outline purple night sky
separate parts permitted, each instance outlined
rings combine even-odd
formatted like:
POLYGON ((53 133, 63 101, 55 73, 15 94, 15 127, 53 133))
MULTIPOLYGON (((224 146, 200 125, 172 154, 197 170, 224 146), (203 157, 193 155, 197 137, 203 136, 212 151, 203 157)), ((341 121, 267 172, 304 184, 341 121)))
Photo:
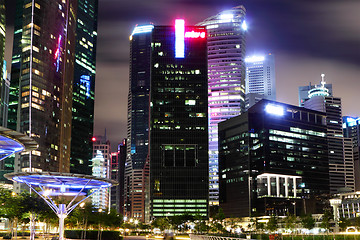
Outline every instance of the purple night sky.
MULTIPOLYGON (((193 25, 221 11, 239 5, 244 5, 247 10, 248 35, 247 40, 247 55, 261 54, 270 52, 275 54, 277 94, 277 101, 298 105, 298 86, 306 85, 310 82, 320 83, 320 73, 326 73, 325 80, 333 85, 334 95, 343 99, 343 115, 360 116, 360 109, 357 98, 360 88, 360 18, 358 12, 360 5, 359 0, 320 0, 316 1, 306 0, 291 1, 287 0, 245 0, 241 1, 227 0, 154 0, 150 1, 142 0, 99 0, 99 12, 95 112, 95 135, 103 135, 105 127, 115 152, 115 146, 126 136, 127 110, 129 47, 129 37, 135 24, 143 24, 151 22, 157 25, 173 25, 175 18, 184 18, 187 25, 193 25)), ((6 0, 8 26, 7 31, 6 60, 11 63, 11 57, 14 8, 15 0, 6 0)))

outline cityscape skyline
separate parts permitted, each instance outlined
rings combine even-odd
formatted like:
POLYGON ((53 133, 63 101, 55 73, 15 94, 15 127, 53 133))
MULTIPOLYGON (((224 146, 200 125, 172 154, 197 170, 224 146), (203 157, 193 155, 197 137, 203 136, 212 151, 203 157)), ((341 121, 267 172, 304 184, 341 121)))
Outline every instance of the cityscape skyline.
MULTIPOLYGON (((187 24, 194 25, 198 22, 223 10, 242 4, 247 10, 247 22, 249 27, 247 39, 247 56, 269 52, 275 53, 277 69, 276 77, 277 81, 277 99, 281 102, 297 105, 297 97, 298 86, 304 86, 310 82, 315 83, 319 82, 321 73, 325 73, 327 83, 332 83, 336 89, 336 96, 342 97, 343 107, 343 115, 358 116, 359 110, 351 104, 356 101, 356 90, 360 85, 358 78, 360 70, 355 67, 360 62, 359 45, 359 31, 356 27, 359 16, 352 14, 360 5, 354 1, 328 1, 327 5, 302 2, 294 3, 287 3, 281 0, 271 3, 264 1, 224 1, 220 4, 216 1, 204 1, 200 0, 193 3, 181 0, 170 3, 160 0, 156 1, 150 5, 141 1, 124 2, 119 4, 113 0, 104 0, 99 5, 99 26, 96 97, 95 110, 95 134, 100 134, 107 128, 109 139, 114 147, 126 134, 127 87, 129 74, 128 66, 129 58, 129 42, 128 38, 135 24, 153 22, 158 25, 163 24, 170 24, 178 17, 186 18, 187 24)), ((10 60, 12 39, 7 41, 6 50, 6 60, 10 60)), ((8 14, 13 14, 14 2, 9 0, 6 4, 8 14)), ((13 16, 9 16, 8 29, 13 23, 13 16)), ((6 33, 13 33, 11 29, 6 33)))

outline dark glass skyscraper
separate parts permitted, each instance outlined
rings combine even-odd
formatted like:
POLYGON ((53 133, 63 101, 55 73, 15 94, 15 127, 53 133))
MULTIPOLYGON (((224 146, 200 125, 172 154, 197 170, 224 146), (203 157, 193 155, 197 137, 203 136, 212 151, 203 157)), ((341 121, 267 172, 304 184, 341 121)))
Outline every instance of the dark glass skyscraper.
POLYGON ((123 214, 129 218, 136 218, 142 221, 145 221, 145 183, 148 172, 145 167, 146 161, 148 159, 149 143, 149 95, 150 91, 151 51, 152 30, 155 26, 151 25, 142 25, 135 27, 130 37, 130 64, 129 83, 128 106, 128 122, 127 151, 125 171, 125 190, 124 194, 125 198, 124 202, 125 206, 123 214))
POLYGON ((195 27, 185 26, 184 20, 177 19, 174 26, 155 26, 152 32, 151 73, 150 112, 150 207, 152 217, 162 217, 179 215, 187 213, 207 216, 208 200, 208 116, 207 111, 208 107, 207 62, 207 54, 206 31, 205 27, 195 27))
POLYGON ((91 139, 93 135, 95 77, 96 71, 95 64, 96 66, 97 27, 98 7, 98 0, 78 0, 76 34, 75 60, 74 71, 73 94, 72 106, 71 145, 70 167, 70 171, 74 173, 91 174, 90 160, 92 157, 92 143, 91 139))
POLYGON ((65 172, 69 172, 70 168, 71 115, 72 101, 72 88, 74 71, 76 14, 77 0, 16 0, 16 13, 14 29, 14 37, 10 92, 9 115, 8 127, 27 134, 39 144, 39 148, 16 159, 15 170, 20 171, 21 169, 65 172))
MULTIPOLYGON (((7 68, 6 63, 4 59, 5 47, 6 23, 6 17, 5 19, 6 14, 4 0, 0 0, 0 125, 6 127, 7 125, 8 107, 9 101, 8 103, 9 97, 9 88, 10 84, 6 68, 7 68)), ((0 169, 2 164, 0 162, 0 169)))
POLYGON ((6 28, 5 30, 6 22, 6 16, 4 0, 0 0, 0 75, 2 79, 2 77, 4 56, 5 48, 5 34, 6 28))
POLYGON ((295 214, 308 213, 318 213, 323 211, 324 204, 321 197, 326 197, 329 192, 329 164, 327 154, 327 136, 326 117, 325 113, 267 100, 261 100, 242 115, 230 119, 219 124, 219 164, 220 186, 220 205, 227 217, 234 216, 240 217, 266 215, 281 215, 294 214, 294 208, 298 209, 295 214))

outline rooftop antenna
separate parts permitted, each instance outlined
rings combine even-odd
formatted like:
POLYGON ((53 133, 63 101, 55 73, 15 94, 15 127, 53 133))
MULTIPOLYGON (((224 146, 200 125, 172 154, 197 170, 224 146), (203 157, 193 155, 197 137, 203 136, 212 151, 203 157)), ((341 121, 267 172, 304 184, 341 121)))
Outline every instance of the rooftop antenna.
POLYGON ((323 88, 326 83, 324 79, 325 78, 325 74, 323 73, 322 72, 321 77, 322 78, 321 83, 321 84, 323 88))

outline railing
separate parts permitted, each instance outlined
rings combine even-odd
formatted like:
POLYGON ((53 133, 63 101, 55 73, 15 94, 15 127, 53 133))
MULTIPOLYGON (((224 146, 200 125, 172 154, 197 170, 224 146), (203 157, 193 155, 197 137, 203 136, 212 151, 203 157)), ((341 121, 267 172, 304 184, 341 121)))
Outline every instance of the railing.
POLYGON ((197 235, 191 234, 189 235, 191 240, 245 240, 244 238, 228 237, 217 236, 201 235, 197 235))

